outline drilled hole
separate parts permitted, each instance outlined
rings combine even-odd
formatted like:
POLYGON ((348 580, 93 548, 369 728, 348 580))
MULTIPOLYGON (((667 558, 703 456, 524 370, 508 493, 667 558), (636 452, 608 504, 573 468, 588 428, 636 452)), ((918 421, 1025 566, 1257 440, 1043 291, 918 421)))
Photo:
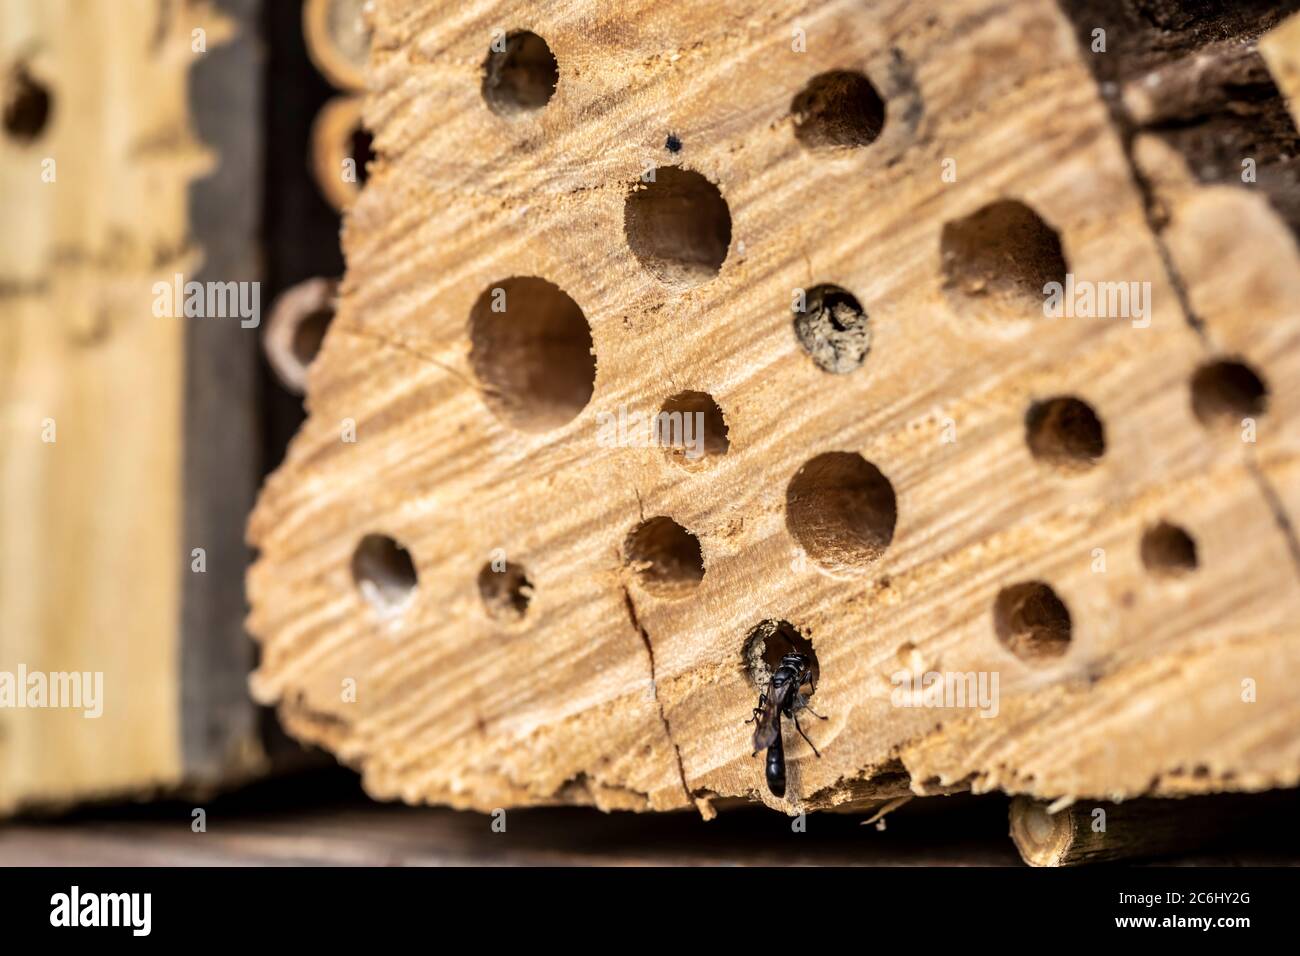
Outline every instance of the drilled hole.
POLYGON ((516 31, 505 36, 500 49, 491 49, 483 65, 482 95, 490 108, 500 116, 514 116, 543 108, 553 96, 559 78, 557 62, 545 40, 532 32, 516 31))
POLYGON ((693 287, 715 276, 725 260, 731 239, 731 220, 728 207, 718 188, 700 173, 672 166, 655 169, 653 182, 638 181, 627 196, 624 209, 626 238, 630 248, 643 267, 668 287, 679 289, 693 287))
POLYGON ((470 310, 471 365, 483 386, 485 400, 491 409, 508 424, 523 431, 539 432, 565 425, 581 412, 593 394, 596 366, 590 330, 582 310, 565 292, 546 280, 534 277, 513 277, 485 290, 470 310))
POLYGON ((720 407, 709 394, 697 391, 684 391, 671 397, 664 403, 659 420, 659 441, 666 446, 670 458, 682 467, 693 468, 716 460, 726 454, 730 445, 727 426, 720 407))
POLYGON ((884 127, 886 111, 885 103, 867 77, 858 72, 838 70, 816 75, 793 100, 790 108, 794 118, 794 133, 800 144, 811 149, 853 148, 868 145, 879 136, 884 127))
POLYGON ((997 635, 1002 644, 1017 657, 1032 663, 1060 657, 1068 650, 1072 635, 1072 625, 1068 609, 1047 584, 1037 581, 1032 581, 1009 586, 998 593, 994 607, 994 622, 997 635))
POLYGON ((704 572, 702 555, 699 539, 669 517, 659 516, 643 522, 627 538, 624 548, 625 558, 629 567, 636 572, 639 582, 646 591, 657 596, 672 598, 684 597, 701 582, 704 572))
POLYGON ((941 254, 945 291, 949 302, 958 314, 977 319, 1002 320, 1042 316, 1045 298, 1044 287, 1049 282, 1065 283, 1067 268, 1058 234, 1023 202, 1002 199, 978 210, 966 218, 946 223, 941 232, 941 254))
POLYGON ((418 583, 414 565, 408 551, 392 537, 371 533, 363 538, 354 552, 351 565, 354 581, 363 597, 384 617, 400 615, 414 599, 418 583))
POLYGON ((835 374, 849 373, 861 366, 870 347, 871 333, 867 315, 856 297, 838 286, 824 283, 806 291, 802 303, 796 301, 793 307, 795 334, 801 346, 820 369, 835 374))
POLYGON ((1192 378, 1192 402, 1194 414, 1201 423, 1208 426, 1239 426, 1243 418, 1254 418, 1263 414, 1267 407, 1268 389, 1257 373, 1246 364, 1233 360, 1220 360, 1201 366, 1192 378))
POLYGON ((5 85, 3 111, 3 122, 6 133, 14 139, 23 143, 32 142, 43 133, 48 123, 52 107, 52 98, 48 89, 31 75, 25 66, 20 65, 12 71, 5 85))
POLYGON ((1159 576, 1176 577, 1191 573, 1199 566, 1196 542, 1184 528, 1162 521, 1156 525, 1146 530, 1141 540, 1140 553, 1143 565, 1150 572, 1159 576))
POLYGON ((525 614, 533 594, 533 587, 523 567, 509 561, 500 565, 499 571, 492 561, 482 567, 477 579, 478 587, 486 612, 494 619, 509 622, 521 620, 525 614))
POLYGON ((881 556, 892 540, 897 518, 897 503, 892 485, 879 469, 857 453, 832 451, 813 458, 798 471, 788 485, 786 497, 787 528, 813 562, 830 573, 857 573, 863 571, 881 556))
POLYGON ((819 681, 819 663, 811 641, 785 620, 768 619, 761 622, 748 632, 742 651, 744 669, 757 690, 766 690, 772 674, 785 654, 795 652, 803 654, 809 661, 811 683, 805 693, 806 698, 812 696, 812 688, 819 681))
POLYGON ((1104 428, 1099 418, 1087 403, 1072 397, 1058 397, 1031 405, 1026 417, 1026 439, 1031 452, 1037 460, 1067 471, 1081 471, 1092 467, 1105 452, 1104 428))

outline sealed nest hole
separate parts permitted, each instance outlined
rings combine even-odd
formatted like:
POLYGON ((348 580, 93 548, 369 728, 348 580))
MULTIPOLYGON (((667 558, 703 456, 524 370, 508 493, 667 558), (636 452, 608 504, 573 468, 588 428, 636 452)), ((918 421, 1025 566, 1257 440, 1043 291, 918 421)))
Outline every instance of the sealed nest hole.
POLYGON ((794 308, 794 329, 800 345, 818 367, 827 373, 842 374, 854 371, 862 365, 870 347, 871 333, 867 314, 855 296, 838 286, 826 284, 809 289, 804 298, 804 309, 794 308))
MULTIPOLYGON (((756 689, 760 691, 766 689, 772 674, 785 654, 793 652, 804 654, 810 662, 810 685, 815 686, 820 679, 818 659, 811 641, 785 620, 768 619, 761 622, 748 633, 743 650, 743 661, 746 673, 756 689)), ((806 696, 811 696, 811 688, 806 696)))

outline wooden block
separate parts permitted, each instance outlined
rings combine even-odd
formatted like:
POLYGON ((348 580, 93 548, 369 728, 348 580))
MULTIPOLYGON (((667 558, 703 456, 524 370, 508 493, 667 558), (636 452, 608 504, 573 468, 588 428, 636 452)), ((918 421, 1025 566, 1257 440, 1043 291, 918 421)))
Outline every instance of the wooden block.
POLYGON ((0 812, 174 787, 211 785, 249 777, 265 766, 261 719, 244 686, 253 655, 242 629, 242 576, 248 555, 238 533, 258 476, 253 365, 257 333, 236 318, 175 318, 156 314, 157 283, 256 280, 257 192, 250 184, 260 143, 256 0, 181 5, 153 0, 105 4, 6 1, 0 8, 6 28, 0 50, 7 79, 5 129, 0 136, 0 187, 8 227, 0 244, 0 402, 4 410, 0 454, 0 672, 102 674, 101 715, 89 719, 82 708, 0 708, 0 812), (199 548, 207 571, 194 574, 199 548))
MULTIPOLYGON (((359 767, 375 796, 475 808, 558 803, 711 813, 714 799, 750 798, 791 813, 956 789, 1108 799, 1294 785, 1300 778, 1296 682, 1297 557, 1285 509, 1300 479, 1288 463, 1298 316, 1286 312, 1250 348, 1269 383, 1269 432, 1256 449, 1220 427, 1237 391, 1197 377, 1231 342, 1204 333, 1248 318, 1199 321, 1126 145, 1128 131, 1077 39, 1084 24, 1049 2, 735 4, 706 11, 683 4, 380 3, 364 118, 379 155, 347 219, 341 305, 312 373, 308 418, 251 517, 250 628, 263 647, 252 689, 294 732, 359 767), (821 757, 787 728, 787 798, 769 794, 745 722, 781 649, 772 634, 812 655, 818 678, 807 730, 821 757), (1122 314, 1044 314, 1047 285, 1137 284, 1122 314), (708 439, 692 450, 640 444, 618 422, 663 411, 701 415, 708 439), (903 674, 948 682, 950 698, 899 691, 903 674), (1257 477, 1267 454, 1280 458, 1271 497, 1257 477), (976 708, 957 688, 991 695, 976 708)), ((1289 263, 1283 238, 1262 226, 1257 242, 1289 263)), ((1287 198, 1283 162, 1271 197, 1287 198)))

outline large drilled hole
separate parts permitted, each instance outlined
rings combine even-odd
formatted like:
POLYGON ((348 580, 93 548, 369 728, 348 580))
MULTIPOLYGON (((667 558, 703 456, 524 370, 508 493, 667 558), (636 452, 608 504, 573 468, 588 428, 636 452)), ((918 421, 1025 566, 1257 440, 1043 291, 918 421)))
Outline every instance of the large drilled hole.
POLYGON ((858 454, 849 452, 831 452, 814 457, 798 471, 788 485, 786 497, 787 528, 813 562, 830 573, 860 573, 881 556, 892 540, 897 518, 897 503, 892 485, 877 467, 858 454))
POLYGON ((585 316, 574 300, 552 283, 536 277, 516 277, 502 281, 484 291, 472 308, 470 318, 471 364, 484 389, 484 398, 491 409, 506 422, 523 431, 539 432, 567 424, 586 406, 593 392, 596 366, 590 331, 585 316))
POLYGON ((513 116, 541 109, 547 104, 553 95, 559 78, 557 62, 545 40, 532 32, 516 31, 495 42, 483 65, 482 95, 490 108, 501 116, 513 116))
POLYGON ((994 622, 997 635, 1002 644, 1016 656, 1031 663, 1048 660, 1064 655, 1069 647, 1072 635, 1072 626, 1069 611, 1050 586, 1037 580, 1009 586, 998 593, 994 606, 994 622))
POLYGON ((672 598, 686 597, 700 582, 705 572, 699 539, 669 517, 657 516, 643 522, 627 538, 624 547, 625 560, 647 592, 658 596, 672 598))
POLYGON ((1143 565, 1150 572, 1158 576, 1177 577, 1190 573, 1198 568, 1198 558, 1196 542, 1186 530, 1168 522, 1162 521, 1145 531, 1141 540, 1140 554, 1143 565))
POLYGON ((1037 460, 1067 471, 1081 471, 1092 467, 1105 452, 1105 437, 1102 422, 1087 403, 1072 397, 1058 397, 1032 404, 1026 416, 1026 439, 1031 452, 1037 460))
POLYGON ((862 365, 870 346, 871 335, 867 315, 856 297, 838 286, 823 284, 810 289, 792 305, 795 334, 800 344, 816 365, 824 371, 836 374, 851 372, 862 365))
POLYGON ((791 105, 795 136, 800 143, 810 149, 852 148, 870 144, 879 136, 884 127, 886 110, 885 103, 869 80, 859 72, 839 70, 816 75, 794 98, 791 105))
POLYGON ((1239 426, 1244 418, 1257 418, 1267 410, 1268 387, 1254 370, 1242 362, 1234 360, 1218 360, 1200 367, 1192 378, 1192 403, 1194 414, 1201 423, 1210 426, 1222 425, 1239 426))
POLYGON ((665 446, 673 461, 689 469, 717 460, 726 454, 730 445, 727 426, 720 408, 709 394, 697 391, 684 391, 669 398, 663 405, 658 422, 658 441, 665 446))
POLYGON ((525 614, 533 594, 533 587, 523 567, 511 562, 488 562, 481 569, 477 579, 478 587, 486 612, 494 619, 509 622, 521 620, 525 614))
POLYGON ((6 133, 14 139, 24 143, 34 141, 43 133, 48 123, 52 105, 52 99, 48 89, 31 75, 25 66, 18 66, 10 74, 5 84, 3 99, 3 123, 6 133))
POLYGON ((945 290, 949 303, 959 315, 980 319, 1001 320, 1042 316, 1045 298, 1044 287, 1048 282, 1065 282, 1067 267, 1058 234, 1023 202, 1003 199, 983 207, 966 218, 945 223, 941 235, 941 256, 945 290))
POLYGON ((363 538, 354 552, 351 564, 353 578, 362 596, 382 615, 386 617, 400 615, 413 601, 418 584, 415 567, 408 551, 393 538, 379 534, 370 534, 363 538))
POLYGON ((718 188, 700 173, 674 166, 657 167, 650 182, 638 181, 627 196, 624 208, 626 241, 642 266, 664 284, 678 290, 695 286, 715 276, 725 260, 731 239, 731 219, 728 207, 718 188))
POLYGON ((812 642, 787 621, 769 619, 761 622, 748 632, 742 651, 743 662, 746 672, 756 689, 765 690, 772 674, 778 667, 782 657, 788 653, 801 653, 809 660, 811 683, 805 693, 809 698, 819 678, 819 664, 812 642))

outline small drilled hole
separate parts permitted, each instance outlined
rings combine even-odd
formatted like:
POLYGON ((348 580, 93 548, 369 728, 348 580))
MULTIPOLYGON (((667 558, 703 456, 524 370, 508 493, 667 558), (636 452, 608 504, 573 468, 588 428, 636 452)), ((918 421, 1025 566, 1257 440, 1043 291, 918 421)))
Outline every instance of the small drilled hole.
POLYGON ((1031 452, 1037 460, 1067 471, 1081 471, 1092 467, 1105 452, 1104 428, 1099 418, 1087 403, 1072 397, 1058 397, 1031 405, 1026 417, 1026 439, 1031 452))
POLYGON ((482 94, 489 107, 498 115, 513 116, 542 109, 553 96, 559 78, 557 61, 545 40, 532 32, 516 31, 505 36, 500 49, 491 49, 483 65, 482 94))
POLYGON ((852 148, 868 145, 879 136, 884 127, 886 110, 885 103, 867 77, 858 72, 840 70, 824 73, 814 77, 792 101, 791 109, 794 119, 794 133, 800 143, 810 149, 852 148))
POLYGON ((803 654, 809 660, 811 683, 805 697, 812 697, 811 687, 815 686, 819 679, 819 664, 812 642, 787 621, 769 619, 761 622, 749 631, 744 644, 742 654, 745 670, 756 689, 766 689, 772 673, 779 665, 784 654, 795 652, 803 654))
POLYGON ((730 445, 727 426, 720 407, 709 394, 697 391, 684 391, 669 398, 663 405, 658 426, 660 444, 665 445, 672 460, 683 467, 692 468, 718 459, 726 454, 730 445))
POLYGON ((726 258, 731 239, 731 219, 728 207, 718 188, 700 173, 672 166, 655 169, 653 181, 636 183, 626 198, 624 211, 626 239, 631 250, 643 267, 668 287, 678 289, 693 287, 715 276, 726 258))
POLYGON ((47 126, 52 106, 52 98, 47 88, 33 77, 23 65, 12 70, 4 87, 3 122, 6 133, 14 139, 24 143, 32 142, 42 134, 47 126))
POLYGON ((400 615, 413 601, 418 583, 415 567, 407 550, 393 538, 378 534, 370 534, 363 538, 354 552, 351 564, 353 579, 362 595, 381 615, 387 617, 400 615))
POLYGON ((845 574, 862 572, 881 556, 892 540, 897 519, 897 503, 892 485, 877 467, 858 454, 849 452, 831 452, 814 457, 798 471, 788 485, 786 497, 786 526, 811 560, 826 571, 845 574))
POLYGON ((1263 414, 1267 407, 1268 389, 1257 373, 1246 364, 1233 360, 1220 360, 1201 366, 1192 378, 1192 403, 1194 414, 1201 423, 1208 426, 1222 425, 1239 426, 1243 418, 1254 418, 1263 414))
POLYGON ((806 291, 801 304, 798 300, 793 306, 795 334, 801 346, 821 370, 835 374, 849 373, 861 366, 870 347, 871 333, 867 314, 855 296, 837 286, 824 283, 806 291))
POLYGON ((1058 234, 1024 203, 1003 199, 983 207, 966 218, 946 223, 941 232, 941 254, 945 291, 950 304, 958 314, 974 318, 1000 320, 1041 316, 1045 299, 1044 286, 1050 282, 1066 283, 1067 268, 1058 234))
POLYGON ((1068 609, 1047 584, 1035 581, 1011 585, 998 593, 994 607, 994 622, 997 635, 1002 644, 1016 656, 1028 662, 1038 662, 1062 656, 1068 650, 1072 635, 1072 625, 1068 609))
POLYGON ((625 559, 646 591, 657 596, 676 598, 684 597, 700 583, 705 573, 699 539, 669 517, 659 516, 645 521, 628 536, 624 548, 625 559))
POLYGON ((590 330, 582 310, 565 292, 546 280, 534 277, 513 277, 486 289, 472 308, 470 317, 471 365, 483 386, 485 401, 496 414, 513 427, 530 432, 544 431, 567 424, 584 409, 593 394, 596 366, 590 330))
POLYGON ((1189 533, 1182 528, 1164 521, 1146 530, 1141 540, 1140 553, 1143 565, 1150 572, 1159 576, 1178 577, 1195 571, 1199 564, 1196 543, 1189 533))
POLYGON ((510 622, 521 620, 525 615, 533 594, 533 587, 522 566, 509 562, 504 563, 498 571, 491 561, 482 567, 477 579, 478 587, 486 611, 493 619, 510 622))

